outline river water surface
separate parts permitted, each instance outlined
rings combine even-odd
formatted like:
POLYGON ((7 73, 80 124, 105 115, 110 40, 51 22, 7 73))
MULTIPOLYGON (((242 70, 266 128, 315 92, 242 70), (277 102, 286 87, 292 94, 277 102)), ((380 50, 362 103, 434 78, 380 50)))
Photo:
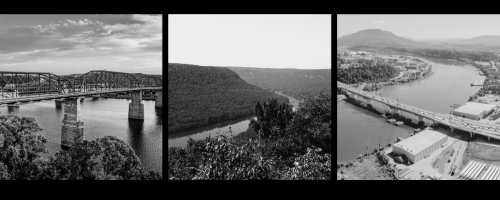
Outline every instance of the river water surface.
MULTIPOLYGON (((216 124, 197 129, 190 131, 172 134, 168 134, 168 147, 187 147, 187 141, 191 138, 195 140, 205 139, 209 133, 211 137, 215 136, 221 130, 228 131, 230 127, 232 131, 232 135, 225 135, 229 137, 235 136, 247 130, 251 119, 257 120, 255 116, 251 116, 243 118, 221 122, 220 123, 221 125, 219 129, 216 124)), ((300 101, 290 96, 285 95, 280 93, 275 93, 282 96, 288 97, 290 103, 294 109, 298 108, 298 107, 300 101)))
MULTIPOLYGON (((385 86, 381 95, 394 100, 398 100, 403 103, 431 111, 445 113, 450 113, 452 104, 458 104, 462 105, 466 103, 471 95, 479 91, 480 87, 471 87, 470 84, 475 80, 484 80, 485 76, 480 76, 478 71, 474 67, 452 60, 432 58, 420 58, 433 66, 433 74, 426 78, 408 83, 396 85, 385 86)), ((383 146, 388 144, 389 140, 394 142, 398 136, 407 137, 409 131, 413 131, 413 128, 406 126, 396 126, 385 121, 387 120, 363 108, 358 107, 344 101, 341 101, 337 103, 337 161, 346 161, 355 159, 360 155, 372 150, 379 145, 383 146)), ((376 101, 373 106, 380 111, 390 109, 376 101)), ((416 116, 403 112, 403 116, 411 118, 414 123, 419 122, 416 116)))
MULTIPOLYGON (((144 105, 144 120, 128 120, 128 110, 131 100, 119 99, 106 99, 102 98, 94 100, 91 98, 85 98, 81 104, 81 121, 84 122, 84 136, 86 140, 92 140, 106 136, 115 136, 131 145, 137 155, 146 168, 153 169, 162 169, 162 109, 155 109, 155 101, 141 101, 144 105)), ((49 151, 53 154, 60 150, 61 138, 61 130, 63 115, 63 108, 56 108, 54 100, 33 103, 21 104, 19 108, 9 108, 4 105, 0 106, 0 113, 13 113, 22 116, 32 116, 43 130, 42 133, 48 141, 46 145, 49 151)))

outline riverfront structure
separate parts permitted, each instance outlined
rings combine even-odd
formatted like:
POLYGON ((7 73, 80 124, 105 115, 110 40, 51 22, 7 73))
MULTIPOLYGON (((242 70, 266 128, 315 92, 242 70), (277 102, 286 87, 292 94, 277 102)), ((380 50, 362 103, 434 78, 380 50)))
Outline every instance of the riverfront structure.
POLYGON ((464 105, 460 107, 459 107, 453 111, 453 115, 456 116, 469 119, 475 120, 479 120, 483 118, 492 112, 496 105, 479 103, 473 102, 469 102, 464 105))
POLYGON ((404 154, 413 164, 423 159, 428 155, 437 150, 447 141, 448 136, 439 132, 431 130, 425 130, 413 136, 394 144, 393 147, 393 152, 399 154, 404 154))

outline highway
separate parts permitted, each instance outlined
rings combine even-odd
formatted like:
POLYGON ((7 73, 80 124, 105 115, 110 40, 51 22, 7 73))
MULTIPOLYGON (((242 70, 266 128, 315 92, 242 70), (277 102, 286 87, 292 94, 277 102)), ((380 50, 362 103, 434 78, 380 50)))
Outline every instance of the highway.
POLYGON ((457 117, 452 115, 433 112, 422 109, 408 105, 386 98, 373 94, 358 90, 347 85, 343 83, 337 81, 337 87, 348 92, 358 95, 370 100, 377 101, 386 105, 394 109, 395 108, 399 110, 403 111, 425 118, 434 122, 435 123, 439 123, 453 128, 454 129, 459 129, 468 132, 472 134, 479 134, 485 136, 489 138, 494 138, 500 141, 500 126, 492 125, 469 119, 457 117))

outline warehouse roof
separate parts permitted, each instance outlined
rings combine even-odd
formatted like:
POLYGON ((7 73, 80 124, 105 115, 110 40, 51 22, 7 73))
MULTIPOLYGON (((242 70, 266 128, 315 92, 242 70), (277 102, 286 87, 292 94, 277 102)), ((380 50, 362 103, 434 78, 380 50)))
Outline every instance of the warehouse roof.
POLYGON ((473 102, 469 102, 464 105, 454 110, 455 111, 457 112, 471 114, 478 115, 485 111, 493 109, 497 105, 479 103, 473 102))
POLYGON ((408 152, 414 155, 415 155, 421 151, 434 144, 444 138, 448 136, 444 134, 436 131, 430 130, 423 130, 415 135, 395 144, 397 146, 402 148, 408 152))

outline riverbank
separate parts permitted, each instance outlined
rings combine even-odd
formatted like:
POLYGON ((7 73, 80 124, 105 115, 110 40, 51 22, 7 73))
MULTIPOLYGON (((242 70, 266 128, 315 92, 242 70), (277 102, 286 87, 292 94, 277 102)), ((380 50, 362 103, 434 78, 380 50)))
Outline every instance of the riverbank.
POLYGON ((389 162, 389 158, 387 157, 386 152, 389 148, 388 146, 382 148, 379 153, 379 149, 375 149, 371 153, 367 153, 359 156, 356 160, 344 162, 337 162, 337 180, 397 180, 396 172, 394 169, 393 164, 389 162))

